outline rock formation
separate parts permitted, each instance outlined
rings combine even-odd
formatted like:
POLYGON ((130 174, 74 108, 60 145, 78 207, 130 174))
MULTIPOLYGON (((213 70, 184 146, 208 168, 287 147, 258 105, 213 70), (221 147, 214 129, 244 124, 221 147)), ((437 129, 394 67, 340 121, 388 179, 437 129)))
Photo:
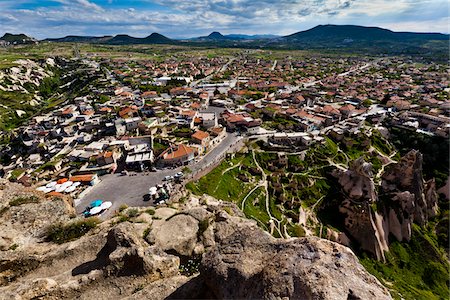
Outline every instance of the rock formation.
POLYGON ((206 284, 216 299, 391 299, 385 289, 381 287, 375 278, 366 272, 350 249, 336 243, 314 237, 288 240, 276 239, 268 234, 262 234, 258 228, 245 227, 226 237, 219 245, 205 254, 201 266, 201 274, 204 278, 206 284))
POLYGON ((434 180, 425 182, 422 175, 422 156, 419 151, 411 150, 399 162, 388 165, 381 177, 381 183, 378 194, 373 179, 370 163, 366 163, 362 158, 355 160, 347 172, 336 171, 334 175, 338 177, 338 181, 341 186, 344 197, 339 207, 339 211, 345 215, 345 227, 351 237, 359 243, 362 249, 374 253, 378 259, 384 259, 384 252, 389 250, 388 243, 388 237, 390 233, 399 241, 410 241, 413 222, 423 226, 429 219, 437 214, 437 197, 434 180))
POLYGON ((259 228, 254 221, 245 219, 239 209, 232 204, 219 202, 210 198, 190 201, 182 209, 158 208, 154 210, 146 208, 130 208, 122 212, 122 216, 117 216, 103 222, 78 239, 59 245, 45 240, 44 216, 56 222, 68 222, 72 216, 66 199, 48 199, 32 190, 20 189, 19 185, 7 183, 1 186, 0 207, 6 207, 0 217, 1 225, 6 221, 9 227, 1 228, 17 235, 5 239, 3 234, 4 249, 0 250, 0 299, 114 299, 239 298, 256 298, 279 299, 288 297, 302 299, 391 299, 388 291, 371 275, 366 272, 350 249, 333 242, 312 237, 285 240, 274 238, 259 228), (188 274, 180 271, 188 258, 192 259, 203 255, 199 267, 201 273, 188 274), (11 202, 19 193, 23 197, 37 196, 30 203, 22 201, 18 206, 11 206, 11 202), (40 206, 51 211, 48 216, 40 206), (27 212, 23 214, 16 215, 15 211, 27 212))

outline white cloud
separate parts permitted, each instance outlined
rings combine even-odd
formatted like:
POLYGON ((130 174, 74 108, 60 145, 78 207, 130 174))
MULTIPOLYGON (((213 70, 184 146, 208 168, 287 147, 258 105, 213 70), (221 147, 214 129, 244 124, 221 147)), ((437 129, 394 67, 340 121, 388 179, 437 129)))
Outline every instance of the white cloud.
POLYGON ((27 3, 33 0, 0 0, 0 9, 2 13, 0 31, 7 29, 30 34, 39 38, 64 36, 70 34, 96 35, 125 33, 141 37, 155 31, 171 37, 189 37, 207 34, 212 31, 220 31, 225 34, 230 33, 261 34, 261 33, 286 34, 307 29, 319 24, 351 24, 373 26, 381 26, 396 30, 449 32, 445 21, 448 21, 447 10, 441 7, 446 4, 445 0, 304 0, 258 0, 137 0, 127 2, 127 8, 115 5, 120 1, 108 1, 109 5, 101 6, 89 0, 52 0, 61 4, 57 7, 42 7, 23 9, 14 9, 15 5, 27 3), (146 1, 156 3, 164 8, 156 10, 154 5, 146 7, 146 1))

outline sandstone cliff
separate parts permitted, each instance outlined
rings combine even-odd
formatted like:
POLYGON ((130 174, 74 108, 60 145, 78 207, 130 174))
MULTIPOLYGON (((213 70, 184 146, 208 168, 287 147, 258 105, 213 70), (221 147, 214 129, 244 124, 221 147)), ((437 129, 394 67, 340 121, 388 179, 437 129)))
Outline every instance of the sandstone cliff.
POLYGON ((232 204, 222 203, 210 198, 192 199, 185 207, 176 209, 165 207, 156 209, 142 208, 129 208, 116 217, 103 222, 80 238, 59 245, 45 240, 45 217, 52 222, 71 222, 72 212, 66 200, 46 198, 30 190, 21 189, 18 185, 2 183, 0 203, 4 208, 0 220, 8 226, 2 228, 2 239, 4 246, 0 253, 0 299, 104 299, 249 298, 279 299, 288 297, 295 299, 391 299, 388 291, 371 275, 366 272, 350 249, 333 242, 313 237, 286 240, 274 238, 257 227, 256 223, 243 217, 240 211, 232 204), (37 196, 31 201, 10 202, 17 199, 18 194, 23 198, 37 196), (187 266, 194 266, 193 272, 186 272, 187 266))
POLYGON ((347 172, 337 171, 333 174, 337 177, 342 189, 343 199, 339 206, 339 210, 345 217, 345 227, 352 238, 358 242, 362 249, 372 252, 379 259, 384 259, 384 251, 388 251, 388 237, 391 233, 398 241, 409 241, 411 237, 411 227, 413 222, 423 226, 429 219, 437 214, 437 197, 434 180, 425 182, 422 175, 422 156, 419 151, 412 150, 397 163, 393 163, 387 166, 381 176, 381 183, 379 187, 375 185, 370 163, 365 162, 362 158, 355 160, 347 172))

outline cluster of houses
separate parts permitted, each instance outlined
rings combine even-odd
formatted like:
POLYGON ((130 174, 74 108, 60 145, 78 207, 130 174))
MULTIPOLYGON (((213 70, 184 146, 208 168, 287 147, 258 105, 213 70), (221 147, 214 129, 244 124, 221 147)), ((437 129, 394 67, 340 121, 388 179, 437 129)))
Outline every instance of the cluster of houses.
MULTIPOLYGON (((140 171, 190 164, 216 146, 231 132, 236 131, 250 135, 272 132, 268 142, 284 146, 299 145, 306 147, 323 139, 318 133, 320 129, 333 128, 335 134, 350 130, 368 118, 382 119, 386 113, 393 113, 396 124, 421 130, 427 133, 449 137, 449 79, 440 65, 416 66, 412 63, 391 59, 380 60, 371 67, 345 74, 348 65, 367 64, 369 60, 352 58, 339 60, 328 58, 306 58, 302 62, 287 58, 277 61, 245 57, 237 57, 227 68, 222 67, 228 62, 226 58, 187 57, 183 59, 169 59, 163 62, 152 61, 104 60, 100 63, 108 65, 108 84, 86 96, 76 98, 68 104, 44 115, 34 117, 29 124, 19 129, 14 147, 9 147, 11 162, 0 169, 0 175, 27 184, 40 180, 48 181, 79 176, 87 178, 124 169, 140 171), (209 80, 197 81, 204 76, 210 76, 209 80), (152 88, 169 86, 168 90, 152 88)), ((95 180, 86 180, 86 184, 94 184, 95 180)))

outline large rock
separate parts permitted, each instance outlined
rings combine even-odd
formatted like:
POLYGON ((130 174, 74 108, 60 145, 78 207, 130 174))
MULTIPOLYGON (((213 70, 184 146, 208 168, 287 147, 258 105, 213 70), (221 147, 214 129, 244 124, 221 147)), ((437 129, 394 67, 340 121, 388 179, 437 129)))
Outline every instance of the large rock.
POLYGON ((345 228, 352 238, 358 242, 361 248, 372 253, 379 259, 384 259, 384 252, 389 250, 388 243, 388 237, 391 233, 398 241, 410 241, 413 222, 423 226, 429 219, 437 214, 437 195, 434 180, 424 181, 422 173, 422 155, 415 149, 403 156, 399 162, 388 165, 381 177, 381 183, 378 194, 376 190, 370 165, 361 158, 354 161, 348 170, 344 172, 338 170, 333 174, 337 177, 342 189, 343 199, 339 206, 339 210, 344 216, 344 222, 345 228))
POLYGON ((192 255, 197 242, 197 234, 199 230, 198 221, 192 216, 184 214, 180 214, 172 217, 158 226, 154 226, 147 238, 148 241, 165 251, 172 250, 181 255, 186 256, 190 256, 192 255))
POLYGON ((368 299, 391 299, 389 293, 379 282, 376 278, 366 272, 350 249, 333 242, 317 238, 304 238, 288 240, 276 239, 257 228, 246 227, 231 234, 213 249, 205 254, 201 264, 201 273, 209 290, 219 299, 368 299))
POLYGON ((179 267, 179 258, 175 256, 166 254, 162 249, 155 247, 148 247, 145 242, 134 234, 133 225, 126 222, 113 227, 108 233, 107 242, 104 247, 96 257, 100 260, 105 256, 106 262, 105 271, 107 275, 124 276, 128 276, 135 275, 140 276, 144 275, 159 279, 176 275, 179 267))

